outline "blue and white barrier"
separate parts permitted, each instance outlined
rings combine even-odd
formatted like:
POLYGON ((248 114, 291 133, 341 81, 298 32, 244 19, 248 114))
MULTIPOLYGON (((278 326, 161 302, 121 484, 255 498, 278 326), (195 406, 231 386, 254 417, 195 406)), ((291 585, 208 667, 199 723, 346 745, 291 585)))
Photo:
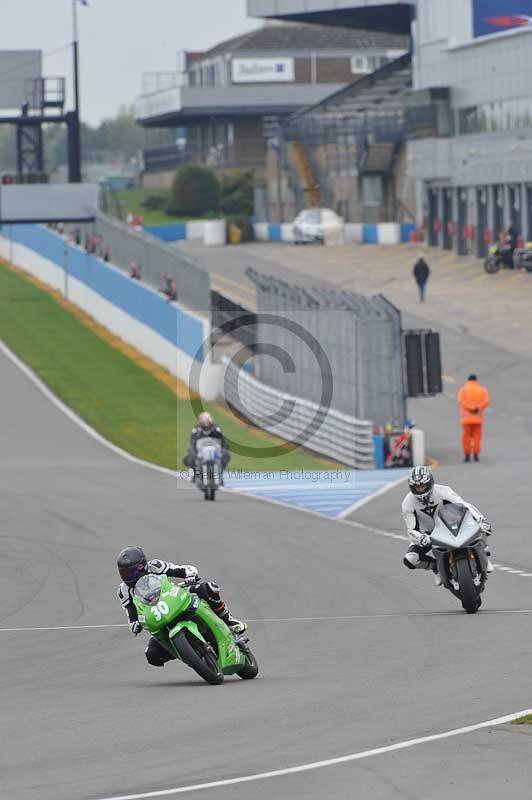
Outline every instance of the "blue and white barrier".
POLYGON ((145 225, 144 230, 159 239, 166 242, 189 241, 200 241, 209 246, 218 245, 224 245, 226 242, 226 219, 218 220, 195 220, 184 223, 178 223, 145 225))
MULTIPOLYGON (((397 244, 410 241, 410 232, 418 227, 413 223, 385 223, 373 224, 345 223, 343 230, 344 243, 371 244, 397 244)), ((290 222, 286 224, 270 223, 254 223, 254 229, 256 241, 274 241, 293 242, 293 226, 290 222)))
POLYGON ((204 343, 210 341, 210 321, 195 314, 176 303, 170 303, 160 294, 146 285, 131 279, 122 271, 80 248, 49 229, 35 225, 3 226, 0 239, 0 256, 17 265, 48 285, 58 290, 73 303, 82 309, 112 332, 189 385, 207 399, 216 399, 222 387, 223 371, 221 366, 213 364, 209 353, 204 353, 204 343), (197 370, 198 363, 203 365, 197 370))

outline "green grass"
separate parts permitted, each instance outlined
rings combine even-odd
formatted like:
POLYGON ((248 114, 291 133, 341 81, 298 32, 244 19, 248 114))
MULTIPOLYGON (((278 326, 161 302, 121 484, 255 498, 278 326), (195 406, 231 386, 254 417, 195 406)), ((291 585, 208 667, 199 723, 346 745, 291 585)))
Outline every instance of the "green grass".
MULTIPOLYGON (((189 399, 179 399, 172 390, 94 333, 43 289, 37 287, 0 263, 0 338, 29 365, 62 400, 108 439, 138 457, 171 468, 179 467, 195 417, 189 399)), ((226 409, 206 402, 205 409, 213 413, 229 438, 258 451, 258 455, 233 455, 230 467, 262 470, 285 469, 331 469, 331 463, 315 457, 300 448, 274 457, 260 458, 260 450, 277 445, 278 441, 243 424, 226 409)))
POLYGON ((532 725, 532 715, 528 715, 513 721, 512 724, 519 725, 532 725))
POLYGON ((184 218, 171 215, 162 210, 154 210, 145 208, 142 203, 147 196, 154 195, 169 194, 165 190, 151 189, 139 187, 124 190, 116 193, 121 206, 124 219, 129 211, 134 215, 141 215, 144 219, 145 224, 166 224, 186 221, 184 218))

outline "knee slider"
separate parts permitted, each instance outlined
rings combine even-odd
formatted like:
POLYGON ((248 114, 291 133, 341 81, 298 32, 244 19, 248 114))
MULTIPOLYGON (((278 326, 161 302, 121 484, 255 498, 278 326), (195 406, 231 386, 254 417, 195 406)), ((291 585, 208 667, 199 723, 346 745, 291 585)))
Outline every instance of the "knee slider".
POLYGON ((420 562, 420 555, 416 552, 407 552, 403 559, 403 563, 406 568, 413 570, 419 568, 420 562))

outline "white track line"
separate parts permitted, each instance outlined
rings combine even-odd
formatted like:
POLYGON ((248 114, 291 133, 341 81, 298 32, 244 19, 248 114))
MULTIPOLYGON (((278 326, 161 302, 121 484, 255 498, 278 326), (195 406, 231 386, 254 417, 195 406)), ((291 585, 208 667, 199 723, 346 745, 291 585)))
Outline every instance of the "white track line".
POLYGON ((374 492, 355 502, 353 504, 336 515, 336 519, 342 520, 349 516, 350 514, 377 498, 385 494, 389 491, 403 483, 406 478, 402 477, 387 484, 374 492))
POLYGON ((532 709, 526 709, 521 711, 479 723, 435 734, 414 739, 405 740, 391 745, 324 760, 307 763, 292 767, 253 774, 245 776, 168 789, 102 798, 98 800, 146 800, 150 798, 166 797, 252 782, 301 773, 323 768, 357 761, 402 750, 445 739, 468 734, 476 731, 509 723, 521 717, 532 714, 532 709))
MULTIPOLYGON (((263 623, 332 622, 358 620, 401 619, 425 617, 440 617, 447 614, 463 616, 462 612, 458 610, 449 612, 441 611, 414 612, 394 613, 366 614, 334 616, 298 617, 277 618, 247 619, 248 623, 258 624, 263 623)), ((0 633, 25 632, 82 630, 123 628, 127 627, 127 623, 115 623, 111 624, 29 627, 0 628, 0 633)), ((503 614, 507 615, 532 614, 532 609, 486 609, 481 612, 482 616, 503 614)))
POLYGON ((106 439, 97 431, 89 425, 56 396, 29 366, 25 363, 0 339, 0 351, 16 366, 23 372, 50 402, 87 434, 111 451, 132 463, 158 472, 176 478, 178 477, 178 473, 167 468, 139 459, 106 439))

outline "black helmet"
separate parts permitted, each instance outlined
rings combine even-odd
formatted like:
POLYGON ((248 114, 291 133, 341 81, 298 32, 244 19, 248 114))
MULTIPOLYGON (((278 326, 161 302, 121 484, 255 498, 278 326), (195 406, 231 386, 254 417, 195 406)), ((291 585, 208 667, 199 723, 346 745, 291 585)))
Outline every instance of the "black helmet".
POLYGON ((428 499, 433 491, 434 485, 434 478, 430 469, 425 466, 418 466, 413 469, 408 480, 410 490, 413 495, 421 499, 428 499))
POLYGON ((119 553, 117 560, 117 564, 120 575, 122 579, 128 586, 133 587, 139 578, 143 575, 147 574, 147 561, 145 553, 140 547, 134 546, 128 546, 119 553))

